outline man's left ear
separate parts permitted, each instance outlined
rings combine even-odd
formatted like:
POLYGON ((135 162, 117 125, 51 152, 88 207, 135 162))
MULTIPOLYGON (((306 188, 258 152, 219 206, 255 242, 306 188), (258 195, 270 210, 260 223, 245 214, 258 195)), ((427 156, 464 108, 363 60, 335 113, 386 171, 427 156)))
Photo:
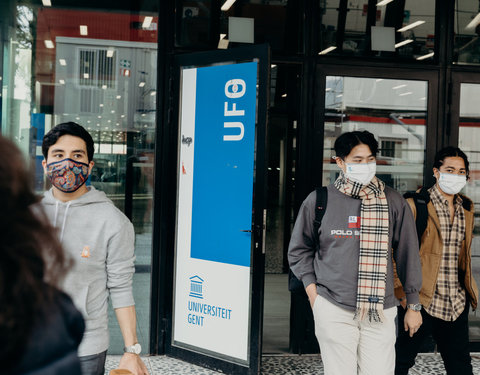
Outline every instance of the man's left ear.
POLYGON ((439 178, 439 173, 440 173, 438 169, 437 168, 433 168, 434 177, 438 180, 439 178))
POLYGON ((89 176, 91 173, 94 165, 94 161, 93 160, 89 162, 89 176))

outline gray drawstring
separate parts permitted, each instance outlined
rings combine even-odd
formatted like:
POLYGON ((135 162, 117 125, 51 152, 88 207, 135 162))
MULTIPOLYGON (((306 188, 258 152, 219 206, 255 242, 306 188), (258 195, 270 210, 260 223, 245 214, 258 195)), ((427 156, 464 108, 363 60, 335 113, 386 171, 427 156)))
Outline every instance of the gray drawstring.
MULTIPOLYGON (((64 218, 63 222, 62 227, 60 238, 60 243, 63 239, 64 232, 66 220, 67 219, 67 215, 71 202, 70 200, 67 204, 65 211, 64 218)), ((57 203, 58 205, 58 202, 57 203)), ((56 220, 55 221, 56 223, 56 220)))
POLYGON ((55 209, 55 213, 53 227, 57 227, 56 226, 58 211, 58 200, 56 203, 55 209))

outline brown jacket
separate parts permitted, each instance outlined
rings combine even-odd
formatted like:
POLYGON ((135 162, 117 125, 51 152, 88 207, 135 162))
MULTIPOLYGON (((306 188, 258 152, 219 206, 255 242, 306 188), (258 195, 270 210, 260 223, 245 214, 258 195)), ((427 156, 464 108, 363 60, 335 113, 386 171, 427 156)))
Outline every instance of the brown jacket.
MULTIPOLYGON (((422 270, 422 287, 420 293, 420 302, 424 307, 428 307, 432 300, 435 291, 437 280, 443 249, 443 242, 441 235, 440 222, 432 202, 429 202, 427 206, 428 212, 427 226, 421 238, 420 255, 422 270)), ((466 289, 468 299, 474 311, 476 309, 478 300, 478 289, 472 274, 471 259, 471 247, 474 223, 474 207, 472 201, 461 194, 465 214, 466 224, 465 238, 460 251, 458 263, 460 284, 466 289)), ((395 279, 395 296, 400 299, 406 295, 397 276, 395 279)), ((406 199, 411 208, 416 219, 416 208, 413 198, 406 199)))

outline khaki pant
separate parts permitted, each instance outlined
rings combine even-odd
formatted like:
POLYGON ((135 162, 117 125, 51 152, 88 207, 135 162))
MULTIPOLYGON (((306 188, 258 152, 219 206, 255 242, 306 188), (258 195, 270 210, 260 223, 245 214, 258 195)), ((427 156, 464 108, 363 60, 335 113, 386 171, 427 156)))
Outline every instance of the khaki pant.
POLYGON ((381 323, 370 322, 366 319, 360 322, 354 319, 354 312, 338 307, 321 296, 317 296, 313 308, 313 312, 315 323, 315 332, 319 345, 326 375, 387 375, 394 374, 395 362, 395 351, 396 329, 395 320, 398 308, 394 307, 384 310, 386 321, 381 323))

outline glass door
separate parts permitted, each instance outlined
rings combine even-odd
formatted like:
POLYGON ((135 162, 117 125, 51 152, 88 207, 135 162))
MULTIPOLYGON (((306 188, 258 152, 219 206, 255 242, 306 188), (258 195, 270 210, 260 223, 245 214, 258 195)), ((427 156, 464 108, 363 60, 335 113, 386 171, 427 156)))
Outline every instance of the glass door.
POLYGON ((337 68, 320 66, 316 72, 320 78, 317 87, 320 94, 317 100, 322 102, 322 110, 318 110, 315 125, 317 137, 314 141, 323 144, 323 153, 321 159, 317 157, 316 164, 322 172, 321 185, 327 185, 333 182, 338 175, 338 169, 333 158, 334 154, 334 141, 341 133, 357 130, 367 130, 374 134, 379 144, 379 153, 377 157, 377 175, 387 184, 401 193, 418 189, 424 184, 425 168, 436 145, 436 116, 435 111, 429 111, 434 102, 437 82, 434 74, 414 71, 392 71, 388 69, 377 69, 373 71, 367 69, 337 68))
POLYGON ((336 137, 345 132, 360 130, 366 130, 374 134, 379 144, 379 153, 377 157, 377 176, 390 186, 402 193, 416 190, 423 185, 423 170, 426 148, 428 82, 421 80, 411 80, 327 75, 325 83, 324 152, 323 175, 322 185, 333 183, 338 176, 339 170, 333 158, 335 155, 333 147, 336 137))
MULTIPOLYGON (((72 121, 82 125, 91 135, 95 143, 94 168, 87 183, 104 192, 132 221, 135 229, 135 251, 136 259, 133 289, 136 305, 138 339, 147 354, 150 350, 151 274, 154 188, 153 179, 156 124, 158 20, 159 9, 155 2, 129 6, 126 2, 114 3, 104 0, 88 3, 74 2, 40 1, 2 0, 0 7, 0 132, 20 147, 31 166, 35 177, 34 186, 38 194, 51 187, 45 176, 41 163, 43 159, 41 147, 44 134, 57 124, 72 121)), ((123 341, 112 307, 109 308, 110 342, 109 354, 123 354, 123 341)))
POLYGON ((163 139, 172 147, 167 156, 173 177, 163 198, 171 210, 166 217, 168 242, 162 251, 169 260, 168 268, 172 272, 161 289, 173 291, 165 298, 167 322, 165 349, 166 354, 207 367, 238 374, 258 374, 260 367, 265 252, 266 198, 266 122, 268 81, 268 47, 264 45, 222 51, 178 56, 176 62, 176 126, 169 140, 163 139))
MULTIPOLYGON (((480 109, 478 105, 478 100, 480 93, 480 75, 476 74, 460 73, 454 73, 453 76, 451 125, 452 123, 451 138, 450 144, 458 144, 458 147, 466 153, 469 161, 470 177, 463 192, 468 197, 474 202, 475 210, 475 223, 473 239, 471 251, 472 261, 472 270, 473 276, 477 282, 480 282, 480 195, 480 109)), ((470 311, 469 320, 469 330, 470 340, 477 350, 480 345, 480 318, 476 312, 470 311)))

